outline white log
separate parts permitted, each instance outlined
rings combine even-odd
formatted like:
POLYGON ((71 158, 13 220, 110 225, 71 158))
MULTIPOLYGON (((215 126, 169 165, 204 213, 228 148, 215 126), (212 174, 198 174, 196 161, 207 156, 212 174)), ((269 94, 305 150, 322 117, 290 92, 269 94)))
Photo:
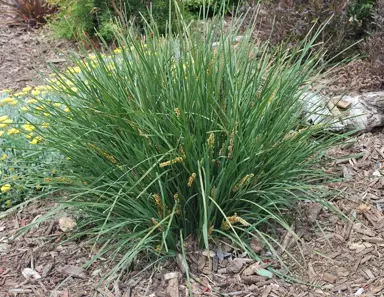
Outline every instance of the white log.
POLYGON ((356 130, 359 132, 368 132, 376 128, 384 126, 384 91, 380 92, 370 92, 362 94, 348 95, 341 97, 343 101, 350 103, 350 107, 345 110, 341 109, 330 111, 329 108, 338 108, 333 104, 328 104, 331 100, 335 100, 335 98, 327 98, 321 95, 312 93, 306 93, 302 98, 304 105, 304 113, 310 123, 317 124, 327 122, 332 124, 331 126, 334 131, 349 131, 356 130))

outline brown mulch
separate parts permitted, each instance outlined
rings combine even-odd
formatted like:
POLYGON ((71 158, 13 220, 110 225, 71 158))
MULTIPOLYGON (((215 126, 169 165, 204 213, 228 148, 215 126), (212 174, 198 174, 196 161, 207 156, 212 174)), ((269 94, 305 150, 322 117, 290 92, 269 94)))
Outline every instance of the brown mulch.
MULTIPOLYGON (((366 134, 356 137, 356 143, 334 149, 329 154, 336 159, 326 170, 336 173, 345 180, 328 185, 331 189, 338 190, 340 194, 331 201, 348 219, 339 216, 315 203, 301 203, 297 207, 299 213, 292 227, 298 237, 282 231, 279 237, 280 244, 279 255, 286 267, 282 267, 275 258, 256 263, 224 243, 219 249, 215 248, 209 254, 202 251, 188 250, 188 262, 191 272, 191 286, 194 296, 224 296, 261 297, 292 296, 298 297, 329 296, 384 296, 384 286, 383 256, 384 250, 384 201, 383 197, 384 183, 384 134, 379 132, 374 134, 366 134), (274 275, 270 278, 258 275, 254 272, 263 268, 272 268, 286 273, 304 284, 290 282, 274 275)), ((91 247, 82 242, 65 242, 66 234, 60 227, 59 219, 38 224, 21 237, 14 237, 18 229, 36 220, 55 206, 54 202, 47 200, 32 202, 27 206, 0 220, 0 296, 44 296, 70 297, 91 296, 104 297, 167 296, 174 297, 177 291, 183 296, 187 296, 188 285, 181 262, 170 260, 147 271, 141 272, 147 263, 136 262, 133 271, 119 279, 110 279, 110 285, 100 282, 103 275, 111 269, 113 263, 103 258, 86 269, 91 254, 91 247)), ((71 43, 56 40, 47 36, 43 30, 29 32, 25 25, 6 25, 0 21, 0 88, 19 89, 27 85, 38 84, 37 71, 46 74, 50 72, 45 62, 50 61, 64 67, 66 62, 62 60, 60 53, 75 48, 71 43)), ((383 89, 383 80, 370 74, 367 62, 358 61, 338 69, 330 91, 336 93, 347 89, 358 92, 383 89)), ((260 243, 253 242, 254 249, 261 249, 260 243)), ((268 255, 268 251, 264 249, 259 252, 264 256, 268 255)))
MULTIPOLYGON (((254 262, 225 242, 218 248, 212 249, 209 254, 203 251, 187 250, 193 296, 296 296, 382 296, 384 292, 384 273, 382 269, 384 262, 384 201, 382 197, 384 186, 384 133, 369 133, 356 137, 355 142, 333 150, 328 154, 335 159, 326 170, 333 172, 344 178, 343 181, 333 183, 328 186, 339 193, 331 202, 348 218, 343 218, 315 203, 301 203, 297 205, 298 215, 292 227, 297 236, 282 232, 279 241, 282 247, 277 250, 286 267, 282 267, 276 259, 264 257, 269 253, 266 249, 260 250, 265 260, 261 262, 254 262), (257 275, 255 271, 263 268, 274 268, 304 283, 291 283, 275 275, 271 278, 257 275)), ((170 260, 150 270, 140 273, 147 263, 136 262, 133 271, 119 279, 113 279, 109 285, 100 284, 100 277, 110 270, 113 264, 104 258, 86 269, 82 268, 90 258, 92 248, 79 241, 60 244, 66 238, 66 233, 60 229, 59 218, 51 222, 41 223, 23 236, 13 239, 15 233, 18 228, 34 221, 54 206, 53 202, 38 201, 0 221, 0 296, 63 296, 178 296, 173 294, 177 289, 181 296, 185 296, 188 285, 181 262, 170 260), (37 272, 42 277, 36 280, 23 275, 27 267, 37 272)), ((260 243, 253 242, 254 249, 261 249, 260 243)))
MULTIPOLYGON (((0 89, 6 89, 19 90, 28 85, 34 85, 38 84, 42 77, 52 72, 47 63, 51 63, 55 66, 64 67, 68 64, 62 53, 77 49, 75 45, 68 41, 55 39, 48 31, 43 29, 33 30, 29 29, 26 23, 20 21, 12 16, 7 16, 0 13, 0 89)), ((0 4, 0 12, 5 7, 0 4)))

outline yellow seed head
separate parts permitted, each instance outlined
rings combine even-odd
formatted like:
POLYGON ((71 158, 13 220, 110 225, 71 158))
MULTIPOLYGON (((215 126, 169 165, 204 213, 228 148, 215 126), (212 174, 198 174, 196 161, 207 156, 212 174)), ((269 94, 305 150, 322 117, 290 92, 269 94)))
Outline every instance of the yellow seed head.
POLYGON ((172 165, 176 163, 181 163, 183 162, 183 158, 182 157, 178 157, 172 160, 160 163, 160 165, 159 165, 161 168, 166 167, 172 165))
POLYGON ((250 226, 250 224, 246 221, 240 217, 235 213, 235 215, 228 217, 226 218, 228 219, 224 219, 221 225, 221 229, 225 231, 230 229, 233 224, 239 223, 244 226, 250 226))
POLYGON ((161 218, 163 211, 163 210, 161 198, 159 194, 155 193, 153 196, 155 202, 156 208, 157 206, 158 213, 161 218))
MULTIPOLYGON (((154 225, 158 225, 160 223, 154 218, 152 218, 152 222, 154 225)), ((163 231, 163 228, 160 224, 159 227, 158 227, 160 231, 163 231)))
POLYGON ((214 133, 211 132, 207 141, 208 145, 211 151, 214 147, 215 139, 214 133))
POLYGON ((254 174, 248 174, 244 177, 234 186, 233 191, 234 192, 238 191, 245 183, 249 182, 249 181, 253 176, 254 178, 254 174))
POLYGON ((187 186, 190 187, 191 187, 196 177, 196 173, 192 173, 190 177, 188 179, 187 186))
POLYGON ((174 110, 176 114, 177 118, 181 119, 180 118, 180 112, 179 108, 175 108, 174 110))
POLYGON ((211 189, 210 196, 213 200, 214 199, 216 195, 216 187, 215 186, 211 189))
POLYGON ((208 230, 208 235, 211 235, 214 229, 214 225, 211 225, 208 230))

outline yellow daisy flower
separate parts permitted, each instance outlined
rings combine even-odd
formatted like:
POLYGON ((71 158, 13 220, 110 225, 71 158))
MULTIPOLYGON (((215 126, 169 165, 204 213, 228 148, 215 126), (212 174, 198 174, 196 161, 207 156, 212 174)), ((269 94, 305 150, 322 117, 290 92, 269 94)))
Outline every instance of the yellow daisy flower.
POLYGON ((20 130, 15 128, 10 128, 7 133, 8 135, 19 134, 20 132, 20 130))
POLYGON ((29 124, 25 124, 21 126, 23 127, 22 128, 27 131, 30 132, 32 132, 35 128, 33 125, 29 124))
POLYGON ((5 193, 6 192, 10 191, 12 187, 11 186, 10 184, 4 184, 1 188, 1 192, 5 193))

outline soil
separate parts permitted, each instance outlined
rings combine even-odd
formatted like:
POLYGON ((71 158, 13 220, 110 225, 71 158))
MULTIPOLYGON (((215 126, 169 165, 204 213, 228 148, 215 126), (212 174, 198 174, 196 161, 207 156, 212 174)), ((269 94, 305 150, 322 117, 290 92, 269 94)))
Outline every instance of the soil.
MULTIPOLYGON (((334 149, 328 154, 334 159, 325 170, 335 173, 345 180, 327 186, 340 193, 330 201, 345 217, 328 210, 316 203, 301 203, 297 205, 298 217, 291 227, 297 236, 281 231, 279 241, 281 246, 278 253, 286 267, 282 266, 273 258, 256 263, 224 243, 210 252, 187 250, 193 296, 233 296, 252 297, 293 296, 297 297, 312 296, 383 296, 384 292, 384 227, 383 200, 384 178, 381 173, 384 166, 384 133, 380 131, 354 137, 354 142, 334 149), (301 282, 279 277, 275 273, 271 277, 255 274, 263 268, 273 268, 301 282)), ((183 266, 177 261, 168 261, 142 273, 143 263, 135 263, 133 271, 118 279, 112 277, 107 285, 100 280, 113 266, 109 259, 102 259, 88 267, 92 248, 83 242, 64 241, 73 226, 71 220, 63 228, 63 218, 68 220, 66 214, 47 222, 37 224, 20 236, 16 236, 21 228, 37 220, 55 206, 55 201, 47 199, 31 202, 0 219, 0 296, 60 296, 65 297, 96 296, 100 297, 159 296, 187 296, 188 283, 183 272, 183 266)), ((53 39, 40 30, 29 32, 24 24, 8 25, 0 21, 0 88, 20 89, 25 86, 39 83, 37 71, 46 75, 50 70, 46 65, 47 60, 65 66, 61 52, 75 49, 73 44, 53 39)), ((339 73, 346 73, 344 82, 340 83, 339 88, 351 86, 348 82, 363 81, 359 73, 350 74, 348 69, 357 66, 352 65, 339 69, 339 73)), ((369 90, 382 89, 382 82, 378 82, 375 77, 369 77, 369 90)), ((255 250, 265 257, 267 252, 258 241, 251 243, 255 250)), ((353 91, 361 91, 360 82, 353 91)))
MULTIPOLYGON (((62 54, 76 49, 76 45, 68 41, 55 39, 49 31, 41 29, 37 30, 32 30, 23 22, 10 15, 4 15, 0 13, 0 90, 6 89, 18 90, 26 86, 38 84, 41 78, 52 72, 48 64, 59 67, 65 67, 69 64, 62 54)), ((0 3, 0 11, 5 8, 0 3)))

